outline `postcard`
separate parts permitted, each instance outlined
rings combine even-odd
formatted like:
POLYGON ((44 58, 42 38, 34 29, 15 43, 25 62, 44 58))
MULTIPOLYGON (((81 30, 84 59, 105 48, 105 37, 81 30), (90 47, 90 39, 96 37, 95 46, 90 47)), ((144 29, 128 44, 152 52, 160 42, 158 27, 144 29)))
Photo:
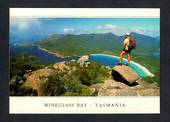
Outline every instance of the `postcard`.
POLYGON ((160 8, 10 8, 9 28, 10 64, 10 78, 9 85, 10 89, 9 104, 9 110, 10 114, 85 114, 101 114, 148 113, 160 114, 160 8))

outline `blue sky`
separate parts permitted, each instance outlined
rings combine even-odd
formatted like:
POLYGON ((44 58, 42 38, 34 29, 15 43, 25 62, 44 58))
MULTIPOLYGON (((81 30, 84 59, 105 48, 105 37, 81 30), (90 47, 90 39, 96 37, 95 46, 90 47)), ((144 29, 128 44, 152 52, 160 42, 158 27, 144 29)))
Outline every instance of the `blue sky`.
POLYGON ((117 35, 123 35, 127 32, 134 32, 151 36, 156 37, 156 36, 160 36, 160 19, 158 18, 10 18, 10 35, 21 36, 29 36, 29 37, 37 35, 41 35, 62 34, 74 34, 95 33, 105 33, 109 32, 113 33, 117 35))

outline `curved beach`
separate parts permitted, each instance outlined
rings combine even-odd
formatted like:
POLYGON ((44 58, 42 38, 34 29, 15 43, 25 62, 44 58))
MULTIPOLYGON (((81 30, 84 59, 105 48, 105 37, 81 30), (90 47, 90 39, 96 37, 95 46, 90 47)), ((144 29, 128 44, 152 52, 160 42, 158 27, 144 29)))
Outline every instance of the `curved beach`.
MULTIPOLYGON (((136 68, 138 68, 137 71, 139 69, 146 74, 146 76, 148 76, 153 77, 154 75, 154 74, 150 72, 147 68, 141 65, 140 64, 133 61, 131 61, 129 66, 133 68, 134 70, 137 70, 135 69, 134 68, 138 67, 136 68)), ((105 56, 119 60, 119 57, 117 56, 105 54, 91 54, 91 56, 105 56)), ((123 58, 123 62, 127 62, 127 59, 123 58)))

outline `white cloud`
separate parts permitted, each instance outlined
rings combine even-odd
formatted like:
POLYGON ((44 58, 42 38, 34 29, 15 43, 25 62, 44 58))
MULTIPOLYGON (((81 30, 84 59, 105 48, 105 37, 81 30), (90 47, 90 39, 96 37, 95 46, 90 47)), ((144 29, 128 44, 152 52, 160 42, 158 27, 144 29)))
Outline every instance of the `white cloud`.
POLYGON ((102 29, 102 26, 97 26, 97 29, 102 29))
POLYGON ((62 30, 66 33, 70 33, 74 32, 74 29, 72 28, 65 28, 62 30))
POLYGON ((114 30, 119 27, 116 25, 106 24, 104 28, 107 30, 114 30))
POLYGON ((118 28, 118 27, 119 26, 110 24, 106 24, 103 26, 99 26, 101 25, 97 26, 98 31, 99 30, 114 30, 118 28))
POLYGON ((33 27, 34 28, 40 28, 41 27, 41 23, 38 19, 32 18, 11 18, 10 21, 10 27, 14 27, 21 31, 25 31, 33 27))

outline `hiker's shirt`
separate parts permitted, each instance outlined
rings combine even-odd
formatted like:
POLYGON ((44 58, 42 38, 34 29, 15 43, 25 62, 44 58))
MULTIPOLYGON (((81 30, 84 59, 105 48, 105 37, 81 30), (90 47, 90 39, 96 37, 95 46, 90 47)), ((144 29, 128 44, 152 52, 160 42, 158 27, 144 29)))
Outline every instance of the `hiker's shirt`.
POLYGON ((129 50, 129 48, 130 38, 125 38, 124 43, 125 46, 124 50, 129 50))

